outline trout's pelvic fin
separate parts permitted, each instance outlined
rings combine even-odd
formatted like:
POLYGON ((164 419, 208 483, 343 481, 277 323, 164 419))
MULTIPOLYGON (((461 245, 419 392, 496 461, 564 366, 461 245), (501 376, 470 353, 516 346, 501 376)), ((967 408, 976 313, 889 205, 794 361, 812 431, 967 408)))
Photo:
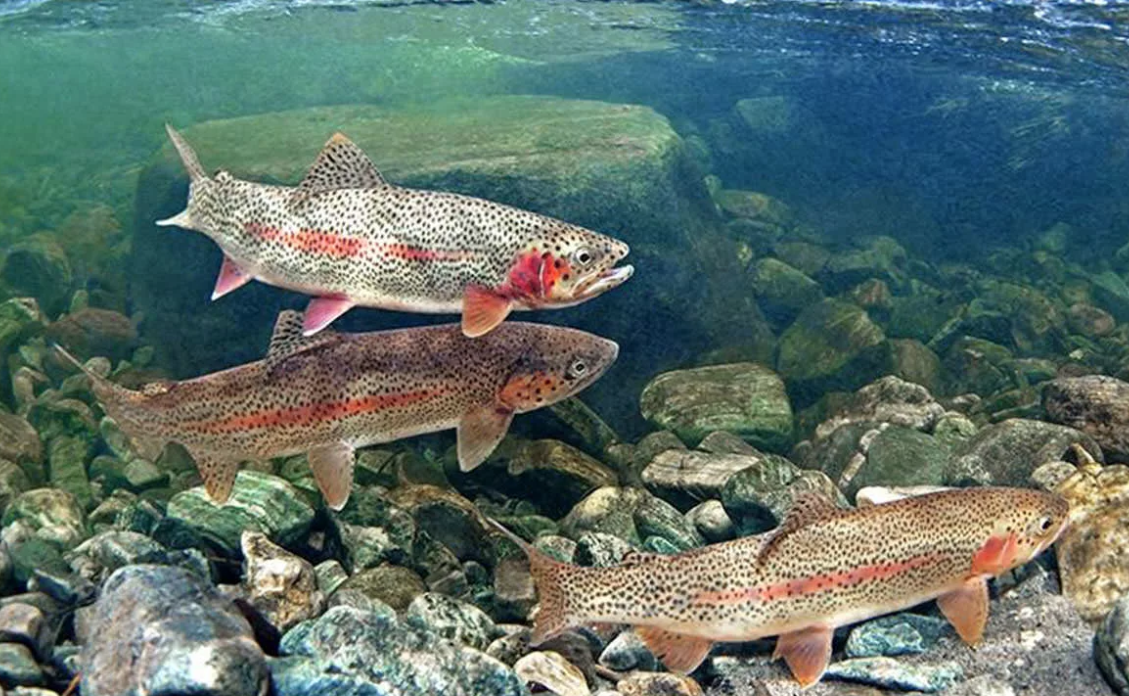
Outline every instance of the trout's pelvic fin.
POLYGON ((323 331, 314 336, 304 336, 304 322, 302 314, 294 310, 282 310, 276 319, 265 361, 269 376, 274 376, 288 358, 324 346, 334 344, 341 340, 341 335, 333 331, 323 331))
POLYGON ((225 504, 229 498, 234 486, 240 462, 209 451, 189 450, 196 464, 203 481, 207 494, 212 501, 219 505, 225 504))
POLYGON ((959 589, 952 591, 937 598, 937 604, 942 613, 954 628, 963 641, 970 645, 977 645, 982 638, 988 617, 989 603, 987 581, 982 578, 973 578, 965 582, 959 589))
POLYGON ((463 414, 457 427, 457 451, 460 470, 466 472, 475 469, 491 454, 504 437, 513 419, 514 411, 498 401, 497 403, 472 408, 463 414))
POLYGON ((347 502, 351 492, 355 459, 355 452, 353 447, 342 441, 317 446, 308 452, 308 461, 315 480, 328 506, 335 511, 341 510, 347 502))
POLYGON ((477 286, 470 286, 465 289, 463 304, 462 327, 464 335, 471 338, 479 337, 488 333, 504 321, 511 311, 513 306, 510 300, 489 289, 477 286))
POLYGON ((819 681, 828 666, 832 650, 833 629, 822 626, 813 626, 795 632, 779 635, 772 659, 783 658, 797 681, 803 688, 819 681))
POLYGON ((291 206, 300 207, 311 197, 324 192, 340 189, 374 188, 386 186, 386 181, 366 154, 356 145, 341 133, 335 133, 324 146, 304 178, 292 195, 291 206))
POLYGON ((353 301, 345 297, 337 296, 323 296, 313 298, 308 305, 305 314, 303 324, 303 335, 310 336, 316 334, 355 306, 353 301))
POLYGON ((211 298, 214 301, 252 281, 253 276, 244 271, 240 266, 225 253, 211 298))
POLYGON ((713 645, 712 641, 704 638, 673 632, 650 626, 636 626, 635 631, 655 657, 659 659, 669 670, 686 674, 692 672, 704 661, 713 645))

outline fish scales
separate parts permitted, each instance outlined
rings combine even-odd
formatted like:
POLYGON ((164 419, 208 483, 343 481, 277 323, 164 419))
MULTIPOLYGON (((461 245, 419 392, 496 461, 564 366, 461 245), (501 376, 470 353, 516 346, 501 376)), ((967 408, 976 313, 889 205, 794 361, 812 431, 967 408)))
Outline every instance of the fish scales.
POLYGON ((241 180, 222 170, 208 178, 187 142, 171 127, 168 132, 191 177, 186 210, 157 224, 176 225, 204 233, 220 246, 225 255, 212 299, 217 299, 253 280, 313 295, 303 323, 307 335, 315 333, 355 305, 427 313, 462 313, 464 333, 474 337, 491 331, 513 310, 565 307, 585 301, 625 282, 633 273, 632 266, 615 267, 630 251, 626 243, 576 225, 492 201, 454 193, 406 188, 387 183, 364 153, 340 133, 331 138, 299 187, 268 185, 241 180))
POLYGON ((817 680, 826 666, 834 628, 936 599, 963 637, 978 641, 987 609, 986 579, 1029 560, 1053 543, 1066 524, 1067 506, 1060 497, 1038 491, 986 488, 938 492, 854 510, 841 510, 815 494, 801 500, 776 531, 668 556, 643 554, 615 568, 583 568, 554 562, 523 542, 542 601, 534 629, 535 641, 542 641, 569 626, 591 623, 628 624, 640 627, 645 640, 657 653, 672 652, 678 658, 667 666, 689 672, 703 659, 713 641, 746 641, 781 634, 779 648, 803 684, 817 680), (787 639, 798 635, 807 643, 804 650, 791 653, 787 639), (802 664, 818 651, 826 652, 821 664, 802 664))
POLYGON ((186 381, 149 385, 135 393, 92 375, 95 395, 145 456, 156 458, 167 442, 177 442, 193 454, 212 496, 222 502, 230 491, 239 462, 308 453, 319 485, 333 486, 332 506, 344 505, 350 481, 355 448, 458 427, 460 465, 466 470, 478 465, 503 437, 514 414, 533 410, 571 396, 595 381, 615 360, 619 348, 612 342, 574 329, 510 322, 485 337, 470 339, 454 324, 358 334, 324 332, 313 337, 301 336, 302 318, 295 312, 281 313, 267 358, 186 381))

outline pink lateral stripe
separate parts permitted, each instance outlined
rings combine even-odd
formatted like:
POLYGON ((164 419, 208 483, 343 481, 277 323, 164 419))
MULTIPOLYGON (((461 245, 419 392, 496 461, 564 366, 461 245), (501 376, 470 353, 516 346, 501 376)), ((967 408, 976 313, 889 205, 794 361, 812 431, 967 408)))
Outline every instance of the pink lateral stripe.
POLYGON ((473 259, 475 256, 474 252, 453 250, 429 249, 414 247, 406 244, 392 243, 384 243, 376 246, 385 256, 407 260, 432 261, 461 261, 473 259))
POLYGON ((339 258, 351 257, 360 254, 365 246, 365 241, 359 238, 346 236, 335 232, 303 228, 289 231, 277 227, 248 222, 243 226, 247 232, 263 239, 277 241, 286 246, 303 251, 339 258))
POLYGON ((287 408, 271 409, 214 420, 194 421, 182 424, 185 428, 203 433, 214 434, 231 433, 254 429, 284 426, 306 426, 356 415, 410 405, 446 393, 439 390, 420 390, 420 391, 374 395, 345 399, 337 402, 319 403, 287 408))
POLYGON ((852 570, 833 573, 821 574, 765 585, 726 591, 702 592, 697 597, 695 602, 715 605, 733 604, 748 601, 767 602, 783 598, 814 594, 861 583, 865 581, 888 579, 918 568, 934 563, 943 557, 939 554, 933 553, 912 558, 905 561, 861 566, 852 570))

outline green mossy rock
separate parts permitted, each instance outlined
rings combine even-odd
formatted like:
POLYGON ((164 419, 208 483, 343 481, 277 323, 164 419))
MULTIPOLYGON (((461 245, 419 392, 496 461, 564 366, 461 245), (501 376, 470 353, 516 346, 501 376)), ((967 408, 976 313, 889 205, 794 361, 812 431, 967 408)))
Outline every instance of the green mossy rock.
POLYGON ((862 487, 879 485, 888 486, 940 485, 952 456, 948 446, 930 435, 911 428, 896 426, 891 426, 884 429, 870 441, 866 454, 866 460, 844 491, 851 500, 862 487))
POLYGON ((778 259, 764 258, 755 262, 751 268, 752 288, 759 304, 766 317, 775 325, 783 327, 791 323, 803 309, 825 298, 818 283, 802 272, 778 259))
POLYGON ((339 585, 340 590, 357 590, 371 599, 380 601, 398 611, 403 611, 411 604, 413 600, 427 591, 427 587, 419 575, 409 568, 388 564, 384 564, 373 568, 369 568, 356 573, 339 585))
POLYGON ((241 534, 246 528, 260 531, 275 543, 285 546, 301 540, 309 529, 314 517, 314 511, 291 485, 277 476, 250 470, 243 470, 238 473, 230 498, 224 505, 218 505, 210 499, 202 486, 175 495, 168 503, 167 520, 182 524, 226 556, 237 557, 241 554, 241 534))
POLYGON ((881 328, 873 323, 865 311, 852 304, 832 299, 828 299, 809 307, 803 311, 781 337, 778 350, 777 369, 786 380, 805 383, 821 392, 832 387, 849 390, 867 383, 875 376, 872 369, 866 369, 856 361, 866 362, 866 352, 882 343, 885 337, 881 328))
POLYGON ((40 232, 17 242, 8 248, 0 272, 0 279, 13 293, 36 298, 47 314, 53 316, 64 309, 65 300, 69 298, 74 277, 66 252, 54 234, 40 232))
POLYGON ((86 465, 92 451, 91 444, 86 438, 68 435, 62 435, 51 440, 48 446, 49 482, 52 487, 67 491, 73 495, 82 509, 88 510, 94 501, 94 494, 87 475, 86 465))
POLYGON ((719 431, 731 432, 759 448, 784 452, 792 443, 792 409, 782 380, 772 370, 753 363, 738 363, 674 371, 659 375, 646 386, 641 397, 641 409, 645 418, 657 427, 674 431, 684 443, 695 445, 711 432, 719 431))
POLYGON ((26 524, 35 536, 58 545, 61 549, 68 550, 75 547, 90 535, 83 509, 73 495, 67 491, 48 488, 41 488, 22 493, 11 502, 5 511, 0 526, 6 527, 16 523, 26 524))

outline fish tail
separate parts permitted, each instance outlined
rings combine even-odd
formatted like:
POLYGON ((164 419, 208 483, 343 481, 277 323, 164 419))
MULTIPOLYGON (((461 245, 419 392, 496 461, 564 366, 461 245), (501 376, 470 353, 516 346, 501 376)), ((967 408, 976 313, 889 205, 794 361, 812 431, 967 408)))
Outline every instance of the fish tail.
POLYGON ((189 194, 187 204, 184 210, 176 215, 156 222, 160 226, 170 226, 191 227, 194 200, 202 184, 206 184, 209 180, 196 154, 192 148, 179 132, 170 125, 166 123, 166 131, 184 166, 190 180, 189 194))
POLYGON ((563 632, 575 623, 569 610, 570 600, 567 578, 580 569, 568 564, 555 560, 532 545, 496 521, 487 520, 499 531, 521 548, 529 560, 530 570, 538 594, 538 607, 534 620, 531 637, 532 644, 536 646, 563 632))
POLYGON ((92 391, 107 415, 114 420, 129 439, 136 452, 147 459, 156 460, 164 448, 166 441, 152 437, 145 432, 144 420, 141 416, 146 409, 147 397, 142 393, 128 389, 92 371, 76 357, 57 343, 52 343, 53 349, 66 360, 80 370, 90 379, 92 391))

